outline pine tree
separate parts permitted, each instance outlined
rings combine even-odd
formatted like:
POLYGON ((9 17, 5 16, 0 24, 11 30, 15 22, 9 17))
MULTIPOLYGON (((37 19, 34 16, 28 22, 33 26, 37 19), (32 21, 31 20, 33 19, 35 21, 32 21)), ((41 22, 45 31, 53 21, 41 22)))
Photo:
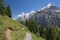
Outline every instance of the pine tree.
POLYGON ((60 40, 60 30, 58 30, 58 34, 56 38, 56 40, 60 40))
POLYGON ((57 28, 55 27, 48 27, 46 31, 46 40, 56 40, 57 34, 57 28))
POLYGON ((38 24, 33 20, 26 20, 26 24, 24 25, 28 26, 29 30, 34 33, 36 33, 34 34, 38 33, 38 24))
POLYGON ((3 0, 0 0, 0 7, 4 6, 3 0))
POLYGON ((4 0, 0 0, 0 15, 4 15, 5 13, 5 9, 3 1, 4 0))
POLYGON ((39 33, 41 37, 45 38, 45 32, 44 27, 40 26, 39 29, 39 33))
POLYGON ((6 15, 11 18, 12 16, 11 10, 9 4, 6 9, 6 15))

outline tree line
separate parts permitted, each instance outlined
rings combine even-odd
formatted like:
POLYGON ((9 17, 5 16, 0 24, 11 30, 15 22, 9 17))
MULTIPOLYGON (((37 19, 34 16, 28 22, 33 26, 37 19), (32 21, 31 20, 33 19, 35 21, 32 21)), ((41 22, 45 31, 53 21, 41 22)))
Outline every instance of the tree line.
MULTIPOLYGON (((29 30, 32 32, 37 35, 36 36, 40 37, 40 36, 43 37, 44 39, 46 39, 46 40, 60 40, 60 31, 59 28, 57 26, 50 26, 45 28, 46 27, 41 26, 37 24, 34 20, 26 20, 25 24, 24 24, 26 27, 28 27, 29 30)), ((20 23, 21 23, 21 22, 20 23)), ((22 24, 23 24, 23 23, 22 24)))

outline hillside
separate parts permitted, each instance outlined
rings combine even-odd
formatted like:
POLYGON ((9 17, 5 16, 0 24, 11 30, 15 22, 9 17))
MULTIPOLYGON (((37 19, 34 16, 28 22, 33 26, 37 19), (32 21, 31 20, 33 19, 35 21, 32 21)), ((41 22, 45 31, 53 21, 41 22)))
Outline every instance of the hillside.
MULTIPOLYGON (((24 38, 25 38, 25 36, 27 36, 27 34, 26 33, 29 33, 31 37, 31 40, 45 40, 42 38, 41 37, 40 38, 35 35, 28 30, 29 29, 24 26, 25 26, 19 23, 17 21, 12 20, 11 18, 8 17, 8 16, 2 16, 0 15, 0 40, 25 40, 24 38)), ((26 40, 27 40, 27 39, 26 40)))

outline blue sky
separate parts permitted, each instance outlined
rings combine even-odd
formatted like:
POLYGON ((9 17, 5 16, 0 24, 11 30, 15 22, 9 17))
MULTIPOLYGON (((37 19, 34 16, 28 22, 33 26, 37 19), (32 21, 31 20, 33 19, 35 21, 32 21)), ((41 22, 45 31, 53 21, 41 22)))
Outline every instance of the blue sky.
POLYGON ((36 11, 47 5, 48 3, 52 3, 52 4, 57 6, 60 7, 60 0, 4 0, 5 5, 10 5, 13 16, 13 18, 17 18, 15 17, 22 12, 26 12, 24 13, 29 12, 33 10, 36 11))

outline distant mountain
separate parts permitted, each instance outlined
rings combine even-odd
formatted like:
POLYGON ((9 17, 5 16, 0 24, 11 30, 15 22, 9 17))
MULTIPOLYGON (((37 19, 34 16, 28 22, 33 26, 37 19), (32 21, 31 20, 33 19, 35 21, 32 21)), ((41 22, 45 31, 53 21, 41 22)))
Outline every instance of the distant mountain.
MULTIPOLYGON (((51 4, 50 2, 48 5, 40 9, 40 10, 33 13, 34 12, 31 13, 26 17, 23 16, 23 18, 21 17, 19 17, 19 20, 24 19, 22 20, 31 19, 37 22, 39 25, 44 26, 50 26, 55 25, 56 26, 60 26, 60 8, 56 6, 51 4), (32 14, 33 14, 33 15, 32 16, 32 14)), ((25 14, 25 16, 26 16, 26 15, 25 14)))
POLYGON ((23 21, 25 21, 27 19, 28 21, 29 17, 30 19, 32 15, 33 16, 35 12, 36 11, 30 11, 32 12, 25 13, 23 12, 18 15, 17 14, 18 20, 23 21))
POLYGON ((32 19, 36 21, 39 25, 44 26, 52 26, 50 25, 60 26, 60 8, 55 6, 50 3, 45 7, 43 7, 40 11, 36 11, 36 13, 29 19, 32 19))

